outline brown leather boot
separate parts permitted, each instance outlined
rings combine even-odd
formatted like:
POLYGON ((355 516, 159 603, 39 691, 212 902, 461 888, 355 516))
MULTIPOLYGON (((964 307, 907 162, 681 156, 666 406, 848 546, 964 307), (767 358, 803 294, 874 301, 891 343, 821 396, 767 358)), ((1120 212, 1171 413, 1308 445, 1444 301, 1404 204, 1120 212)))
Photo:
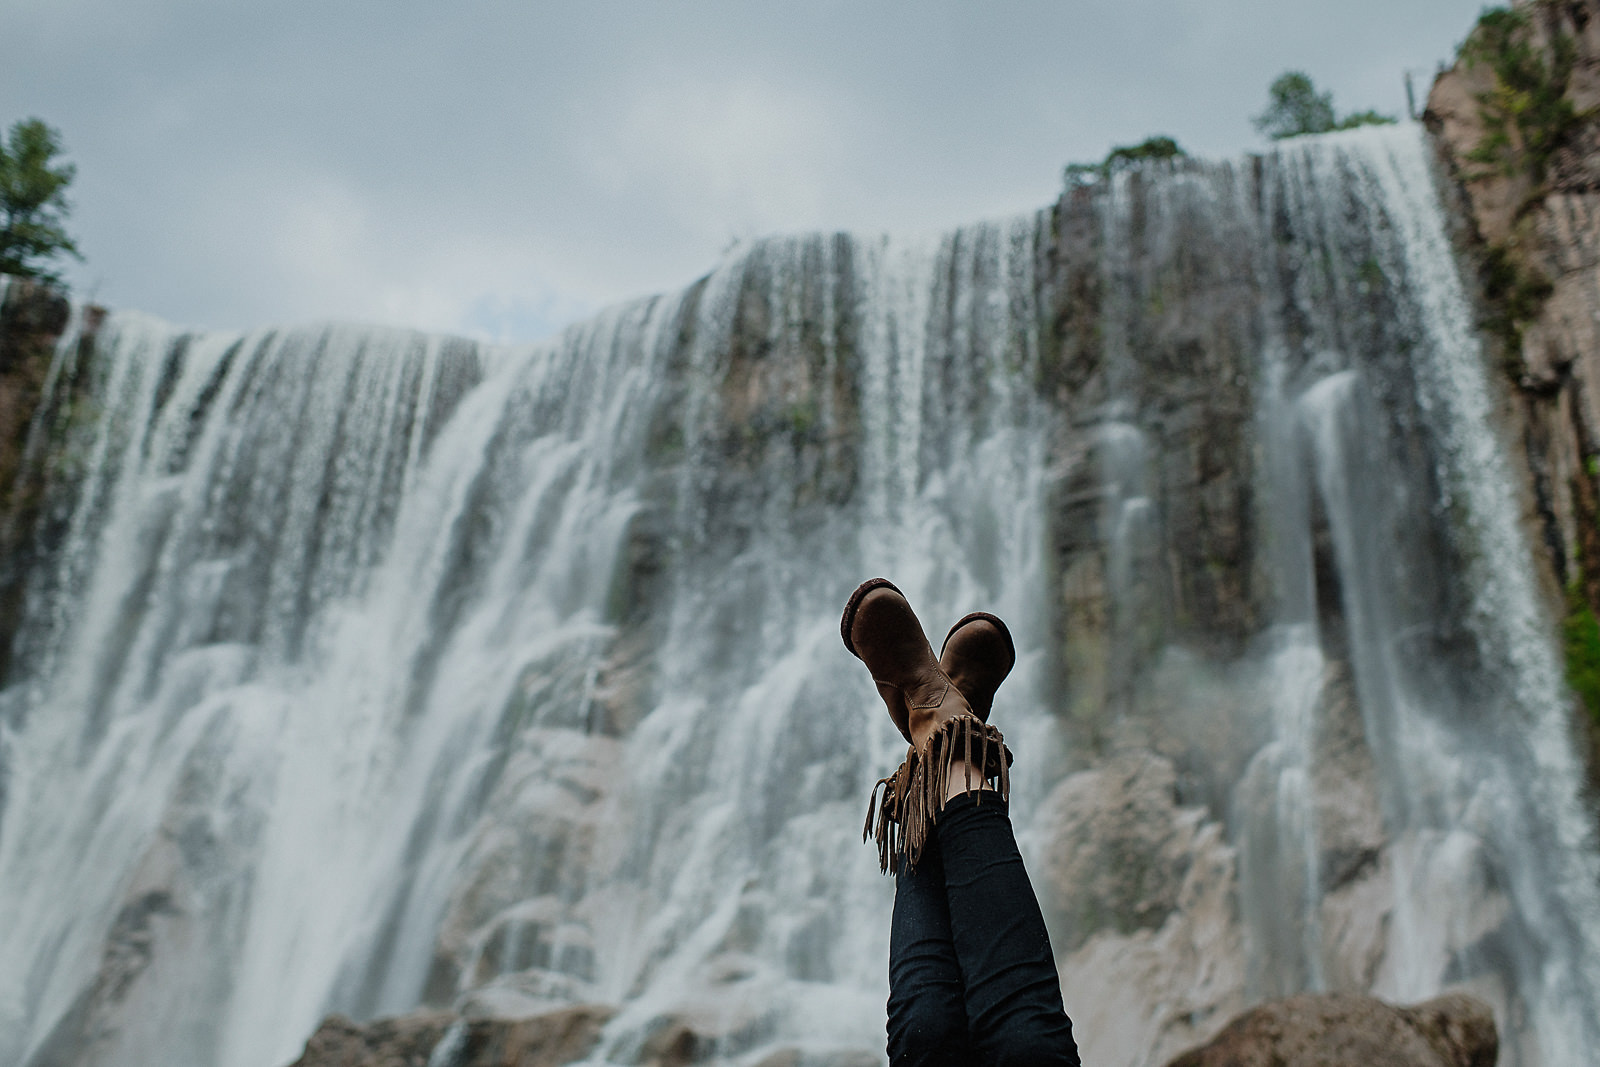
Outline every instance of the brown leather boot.
POLYGON ((920 624, 904 595, 888 579, 876 578, 862 584, 849 599, 840 624, 846 648, 858 657, 868 668, 897 728, 914 747, 921 747, 923 740, 940 724, 956 715, 971 714, 970 706, 936 659, 920 624))
POLYGON ((975 715, 984 722, 988 722, 995 692, 1015 664, 1016 656, 1013 641, 1005 624, 994 615, 983 612, 973 612, 958 620, 947 633, 939 658, 940 666, 967 701, 975 715))
POLYGON ((980 718, 935 655, 905 596, 885 578, 864 582, 849 599, 840 624, 844 643, 868 668, 896 726, 911 745, 902 767, 873 787, 863 838, 872 832, 879 788, 885 791, 876 829, 881 865, 886 872, 902 858, 914 867, 937 814, 944 807, 952 765, 960 758, 968 768, 979 768, 979 776, 966 782, 967 790, 981 789, 990 781, 1004 799, 1008 793, 1008 770, 1011 759, 999 730, 984 723, 994 691, 1015 659, 1005 627, 991 616, 967 616, 946 637, 946 652, 956 637, 952 662, 966 673, 984 703, 984 716, 980 718), (994 659, 1002 644, 1007 655, 994 659))

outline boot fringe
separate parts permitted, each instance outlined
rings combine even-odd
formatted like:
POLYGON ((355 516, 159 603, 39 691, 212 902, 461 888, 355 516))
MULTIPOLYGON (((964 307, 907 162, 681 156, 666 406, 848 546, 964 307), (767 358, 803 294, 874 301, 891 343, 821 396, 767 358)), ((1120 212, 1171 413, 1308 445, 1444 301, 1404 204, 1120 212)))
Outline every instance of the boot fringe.
POLYGON ((999 729, 965 713, 945 721, 925 740, 921 749, 909 748, 905 760, 892 774, 876 783, 871 791, 863 839, 875 837, 882 871, 893 874, 903 863, 908 870, 915 868, 938 814, 945 806, 952 768, 958 756, 966 762, 964 792, 976 792, 980 804, 985 782, 995 790, 1002 802, 1009 802, 1009 766, 1014 759, 999 729), (877 798, 880 788, 883 792, 881 804, 877 798), (973 768, 982 768, 975 776, 973 768))
POLYGON ((875 784, 869 796, 869 805, 862 840, 866 842, 871 835, 875 840, 879 855, 881 868, 886 874, 905 849, 903 812, 904 802, 909 790, 913 766, 918 762, 915 748, 908 748, 906 757, 895 771, 875 784), (878 800, 880 789, 882 793, 881 806, 878 800))

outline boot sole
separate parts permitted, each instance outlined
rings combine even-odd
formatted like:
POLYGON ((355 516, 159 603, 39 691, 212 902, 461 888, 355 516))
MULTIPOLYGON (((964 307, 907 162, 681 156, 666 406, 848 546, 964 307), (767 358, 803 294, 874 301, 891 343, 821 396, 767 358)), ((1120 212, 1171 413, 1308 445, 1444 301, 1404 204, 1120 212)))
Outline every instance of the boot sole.
POLYGON ((855 616, 861 602, 868 594, 877 589, 887 588, 904 597, 904 593, 887 578, 872 578, 861 584, 848 600, 841 619, 841 636, 846 649, 857 658, 861 658, 854 646, 850 636, 855 616))

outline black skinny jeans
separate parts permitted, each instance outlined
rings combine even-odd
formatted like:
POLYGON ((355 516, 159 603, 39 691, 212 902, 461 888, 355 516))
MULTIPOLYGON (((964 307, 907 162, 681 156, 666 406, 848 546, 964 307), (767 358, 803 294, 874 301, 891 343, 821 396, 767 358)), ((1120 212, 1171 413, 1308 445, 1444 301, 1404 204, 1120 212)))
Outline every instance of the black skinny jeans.
POLYGON ((1022 862, 1004 804, 990 792, 980 805, 972 793, 949 801, 914 871, 898 871, 890 945, 888 1020, 888 1051, 892 1067, 1021 1067, 1025 1065, 1079 1065, 1079 1058, 1060 994, 1059 981, 1042 916, 1022 862))

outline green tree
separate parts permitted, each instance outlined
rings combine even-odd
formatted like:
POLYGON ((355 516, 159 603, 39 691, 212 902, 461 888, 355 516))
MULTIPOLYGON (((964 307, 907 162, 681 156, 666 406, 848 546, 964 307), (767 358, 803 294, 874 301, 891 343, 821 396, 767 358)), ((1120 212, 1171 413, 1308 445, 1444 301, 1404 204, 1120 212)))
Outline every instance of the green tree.
POLYGON ((1150 137, 1136 145, 1114 147, 1100 163, 1071 163, 1064 170, 1065 183, 1070 187, 1085 186, 1124 170, 1136 167, 1148 161, 1163 161, 1188 157, 1186 153, 1172 137, 1159 135, 1150 137))
POLYGON ((1395 119, 1370 109, 1346 115, 1341 121, 1336 115, 1331 92, 1318 92, 1310 77, 1302 71, 1288 71, 1279 76, 1269 87, 1269 105, 1265 111, 1252 120, 1257 129, 1275 140, 1307 134, 1321 133, 1367 125, 1382 125, 1395 123, 1395 119))
POLYGON ((1186 153, 1171 136, 1153 136, 1136 145, 1114 147, 1103 162, 1106 171, 1113 172, 1132 167, 1151 160, 1167 160, 1186 157, 1186 153))
POLYGON ((1491 165, 1496 172, 1509 176, 1525 170, 1538 183, 1543 181, 1550 159, 1594 113, 1593 108, 1580 112, 1567 92, 1577 61, 1577 41, 1567 33, 1554 33, 1542 47, 1526 10, 1498 8, 1485 11, 1459 54, 1469 67, 1489 66, 1495 77, 1494 87, 1478 96, 1479 112, 1486 133, 1467 157, 1470 161, 1491 165))
POLYGON ((61 151, 58 132, 37 118, 17 121, 10 129, 8 139, 0 142, 0 272, 61 284, 60 277, 49 262, 63 255, 82 258, 63 224, 70 207, 64 192, 76 174, 73 164, 52 161, 61 151))
POLYGON ((1270 106, 1253 120, 1257 130, 1276 140, 1303 134, 1327 132, 1335 127, 1336 121, 1331 92, 1318 93, 1310 77, 1303 72, 1291 71, 1281 74, 1269 87, 1270 106))

